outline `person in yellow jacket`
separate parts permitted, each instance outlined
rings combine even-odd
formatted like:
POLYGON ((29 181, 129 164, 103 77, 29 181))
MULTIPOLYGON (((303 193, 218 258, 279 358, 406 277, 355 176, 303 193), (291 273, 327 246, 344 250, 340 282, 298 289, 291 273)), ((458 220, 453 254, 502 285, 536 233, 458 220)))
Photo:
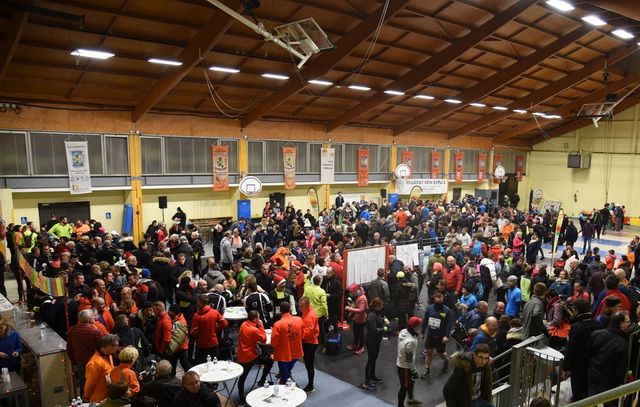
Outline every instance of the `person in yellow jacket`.
POLYGON ((49 235, 53 235, 58 238, 65 237, 70 238, 73 232, 73 228, 68 222, 67 217, 62 217, 59 223, 56 224, 48 230, 49 235))
POLYGON ((114 368, 113 360, 112 356, 118 349, 119 344, 117 335, 109 334, 102 337, 100 349, 96 351, 87 364, 85 373, 86 379, 84 389, 84 400, 87 402, 94 402, 99 403, 107 398, 107 382, 106 377, 111 373, 114 368))
POLYGON ((318 323, 320 330, 320 335, 319 340, 323 347, 323 353, 324 351, 324 340, 326 336, 326 329, 325 325, 328 315, 327 296, 325 290, 320 287, 322 280, 322 276, 318 275, 313 277, 313 284, 305 287, 303 297, 308 297, 311 305, 316 312, 318 317, 318 323))

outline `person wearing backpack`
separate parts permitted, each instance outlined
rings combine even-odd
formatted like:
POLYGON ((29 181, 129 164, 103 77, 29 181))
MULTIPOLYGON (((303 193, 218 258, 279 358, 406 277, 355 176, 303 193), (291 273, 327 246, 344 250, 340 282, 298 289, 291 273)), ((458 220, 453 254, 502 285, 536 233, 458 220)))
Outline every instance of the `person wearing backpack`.
POLYGON ((220 313, 209 306, 209 296, 206 294, 200 294, 198 297, 198 310, 193 318, 191 327, 190 334, 196 337, 195 360, 195 364, 200 364, 205 363, 207 356, 218 357, 218 339, 217 332, 224 330, 228 326, 228 322, 220 313))
MULTIPOLYGON (((176 347, 173 343, 178 342, 179 344, 176 350, 171 353, 171 355, 175 360, 179 360, 184 371, 188 371, 191 367, 188 356, 188 337, 187 333, 188 329, 188 325, 184 316, 181 312, 178 304, 173 304, 169 306, 168 314, 173 322, 172 337, 170 347, 172 349, 176 347), (181 326, 182 330, 177 329, 179 323, 181 326), (180 337, 183 337, 182 342, 179 342, 180 337)), ((172 367, 172 375, 175 375, 175 367, 172 367)))

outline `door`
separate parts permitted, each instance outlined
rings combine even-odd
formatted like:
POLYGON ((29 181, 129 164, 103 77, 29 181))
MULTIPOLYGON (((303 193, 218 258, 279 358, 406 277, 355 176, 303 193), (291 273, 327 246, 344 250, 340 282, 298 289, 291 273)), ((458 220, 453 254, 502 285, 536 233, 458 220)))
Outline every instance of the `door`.
POLYGON ((58 221, 61 217, 66 216, 70 224, 74 225, 77 220, 79 219, 83 221, 91 219, 90 206, 90 201, 83 201, 81 202, 46 203, 38 203, 39 219, 41 226, 46 225, 50 218, 50 213, 56 213, 58 221))
POLYGON ((461 196, 461 188, 453 188, 453 201, 460 200, 461 196))

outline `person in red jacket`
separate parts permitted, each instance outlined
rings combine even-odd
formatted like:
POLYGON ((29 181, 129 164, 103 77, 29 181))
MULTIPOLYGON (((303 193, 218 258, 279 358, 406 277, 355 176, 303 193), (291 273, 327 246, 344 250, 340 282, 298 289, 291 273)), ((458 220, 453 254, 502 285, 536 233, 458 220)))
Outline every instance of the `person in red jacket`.
POLYGON ((280 370, 280 383, 284 385, 289 378, 291 371, 297 360, 304 355, 302 347, 303 329, 303 322, 301 318, 290 314, 290 304, 285 301, 280 304, 280 309, 282 316, 280 320, 275 323, 272 329, 272 345, 274 349, 273 357, 278 363, 280 370))
POLYGON ((243 367, 243 372, 238 381, 239 405, 241 406, 245 403, 244 384, 254 364, 263 365, 262 376, 258 382, 258 386, 262 387, 274 363, 273 359, 268 356, 263 352, 262 355, 258 353, 258 344, 266 344, 267 340, 267 335, 263 324, 257 311, 253 310, 248 312, 248 320, 241 325, 238 336, 237 357, 238 363, 243 367))
POLYGON ((156 353, 166 359, 171 361, 173 360, 172 356, 165 355, 165 351, 171 341, 173 324, 169 315, 165 311, 165 304, 160 301, 156 301, 152 306, 153 312, 157 319, 154 336, 154 345, 156 353))
POLYGON ((354 350, 354 353, 358 355, 364 353, 364 332, 367 320, 368 301, 363 289, 357 284, 354 283, 349 286, 349 292, 351 297, 355 297, 355 304, 352 303, 344 309, 348 312, 353 313, 353 318, 354 326, 353 330, 354 336, 354 344, 347 346, 347 349, 354 350))
POLYGON ((217 333, 223 330, 228 326, 228 322, 217 310, 213 309, 209 306, 209 296, 206 294, 200 294, 198 297, 198 310, 193 317, 190 334, 196 337, 195 364, 206 363, 207 354, 213 358, 218 356, 218 337, 217 333))
POLYGON ((308 376, 308 384, 303 390, 307 393, 311 393, 315 391, 314 384, 314 377, 315 373, 314 366, 314 360, 316 351, 319 343, 318 339, 319 333, 318 317, 316 312, 311 305, 309 297, 302 297, 299 301, 299 305, 302 315, 303 327, 302 344, 304 356, 304 361, 308 376))
POLYGON ((443 279, 445 280, 447 292, 448 292, 452 295, 458 296, 461 290, 462 286, 462 273, 460 267, 456 264, 454 256, 448 256, 447 261, 443 268, 443 279))

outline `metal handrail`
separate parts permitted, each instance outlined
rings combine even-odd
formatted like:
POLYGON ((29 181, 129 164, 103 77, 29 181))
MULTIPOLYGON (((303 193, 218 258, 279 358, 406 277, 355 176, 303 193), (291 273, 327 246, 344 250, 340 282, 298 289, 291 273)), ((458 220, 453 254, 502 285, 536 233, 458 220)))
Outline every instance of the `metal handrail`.
POLYGON ((565 407, 593 407, 606 402, 615 400, 640 391, 640 379, 626 384, 589 397, 585 399, 569 404, 565 407))

